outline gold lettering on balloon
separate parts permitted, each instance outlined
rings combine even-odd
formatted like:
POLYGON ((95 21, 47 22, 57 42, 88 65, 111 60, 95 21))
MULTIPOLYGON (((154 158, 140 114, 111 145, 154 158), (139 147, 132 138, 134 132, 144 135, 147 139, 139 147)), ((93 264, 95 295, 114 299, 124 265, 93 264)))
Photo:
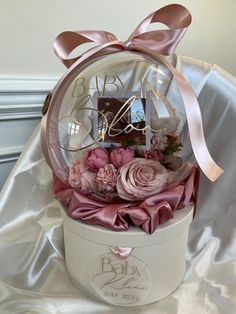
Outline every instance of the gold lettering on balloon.
POLYGON ((106 94, 106 87, 107 85, 111 85, 111 86, 115 87, 115 91, 110 92, 109 95, 115 96, 116 95, 119 93, 120 93, 120 87, 117 83, 117 79, 120 82, 122 87, 124 86, 122 82, 118 76, 110 75, 105 75, 104 79, 103 90, 102 95, 105 96, 106 94))
POLYGON ((97 92, 98 96, 104 96, 107 94, 114 96, 118 94, 120 94, 124 92, 124 85, 122 81, 118 75, 104 75, 104 77, 103 78, 96 75, 95 75, 93 79, 90 83, 90 84, 87 83, 85 78, 83 77, 79 77, 75 80, 72 92, 72 98, 76 98, 84 96, 86 93, 91 94, 90 91, 93 90, 97 92))
MULTIPOLYGON (((86 149, 101 141, 103 141, 106 133, 113 138, 119 135, 123 132, 127 134, 133 131, 133 130, 141 132, 144 134, 149 130, 153 132, 157 132, 161 129, 155 129, 149 124, 142 128, 135 127, 132 123, 128 123, 123 129, 116 128, 118 124, 125 116, 131 108, 137 97, 136 95, 130 96, 120 108, 111 122, 108 123, 106 115, 102 112, 91 106, 93 106, 92 96, 96 91, 98 96, 106 96, 111 97, 116 95, 120 98, 124 97, 125 92, 131 91, 132 84, 131 80, 127 80, 126 86, 118 75, 107 74, 102 77, 97 75, 93 76, 93 79, 89 84, 85 77, 76 77, 72 91, 72 98, 77 98, 75 103, 70 112, 59 120, 63 120, 63 118, 70 119, 77 125, 79 129, 84 120, 78 121, 77 119, 81 110, 86 110, 86 116, 93 120, 95 115, 98 120, 99 114, 104 120, 104 126, 102 130, 98 135, 98 138, 93 139, 92 143, 83 147, 74 148, 62 147, 61 148, 67 151, 73 151, 73 152, 86 149)), ((161 95, 152 85, 146 77, 140 79, 141 94, 139 98, 145 98, 146 90, 153 95, 155 99, 161 101, 169 112, 170 116, 176 116, 175 110, 171 105, 165 96, 161 95)), ((154 100, 153 104, 158 117, 158 110, 157 105, 154 100)), ((134 74, 130 75, 133 81, 135 79, 134 74)))
POLYGON ((128 124, 127 125, 124 129, 118 130, 115 129, 116 126, 122 118, 124 118, 126 114, 130 109, 132 105, 136 99, 136 97, 137 96, 133 95, 123 104, 113 119, 108 127, 107 132, 107 134, 111 137, 115 137, 119 135, 124 132, 125 133, 129 133, 133 130, 134 130, 142 132, 142 134, 146 134, 147 129, 148 130, 150 130, 153 132, 157 132, 160 130, 158 129, 154 129, 149 125, 147 125, 143 128, 136 128, 132 123, 128 124))
POLYGON ((84 96, 76 102, 74 106, 69 114, 69 116, 72 115, 82 108, 84 108, 91 100, 91 95, 87 95, 85 96, 84 96))
POLYGON ((72 98, 83 96, 87 90, 86 83, 85 85, 86 81, 84 77, 80 77, 76 79, 74 85, 72 93, 72 98))

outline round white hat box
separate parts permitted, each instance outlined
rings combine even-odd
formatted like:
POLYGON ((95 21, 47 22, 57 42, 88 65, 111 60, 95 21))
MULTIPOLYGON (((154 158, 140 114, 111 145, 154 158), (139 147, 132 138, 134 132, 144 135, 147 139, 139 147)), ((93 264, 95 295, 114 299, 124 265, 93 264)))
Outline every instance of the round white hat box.
POLYGON ((125 306, 132 306, 143 305, 155 302, 171 294, 180 284, 184 277, 186 264, 186 252, 188 239, 189 227, 193 217, 193 207, 185 207, 186 208, 174 212, 174 217, 167 222, 159 226, 153 234, 149 235, 142 230, 136 227, 130 227, 128 231, 121 232, 117 232, 98 226, 89 225, 72 219, 67 216, 63 209, 62 213, 64 234, 65 256, 67 270, 72 281, 76 287, 94 299, 114 305, 125 306), (116 254, 120 247, 122 251, 131 253, 125 258, 116 254))

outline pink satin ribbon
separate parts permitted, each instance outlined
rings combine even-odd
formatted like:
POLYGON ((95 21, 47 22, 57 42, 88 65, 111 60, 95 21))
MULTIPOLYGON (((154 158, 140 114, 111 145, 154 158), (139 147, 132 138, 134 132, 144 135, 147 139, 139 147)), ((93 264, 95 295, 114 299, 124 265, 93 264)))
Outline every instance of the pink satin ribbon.
MULTIPOLYGON (((119 41, 116 36, 111 33, 103 31, 96 31, 62 32, 56 39, 54 45, 54 50, 56 54, 65 65, 70 68, 68 74, 74 74, 76 69, 84 67, 91 62, 97 57, 126 50, 141 53, 163 63, 172 73, 178 84, 182 95, 186 113, 191 143, 196 159, 201 169, 211 181, 215 181, 224 171, 215 163, 210 154, 206 145, 203 128, 201 113, 198 102, 194 93, 190 86, 184 78, 161 54, 170 54, 174 52, 178 44, 191 22, 191 16, 188 10, 183 6, 176 4, 172 4, 164 7, 152 13, 139 24, 126 42, 119 41), (97 45, 76 58, 70 58, 69 55, 76 47, 89 42, 93 42, 97 45), (147 31, 148 25, 157 22, 165 24, 170 29, 150 31, 147 31)), ((61 92, 64 87, 67 78, 65 75, 55 90, 53 99, 48 111, 42 121, 42 147, 46 159, 48 163, 53 169, 56 175, 66 183, 67 178, 66 167, 64 164, 59 145, 51 152, 51 142, 56 143, 58 140, 58 130, 50 131, 48 125, 48 120, 56 121, 59 114, 59 109, 53 110, 52 102, 54 107, 62 97, 61 92), (58 161, 55 161, 55 156, 57 156, 58 161), (51 139, 48 138, 51 131, 51 139)))
POLYGON ((177 4, 172 4, 161 8, 147 16, 135 29, 126 42, 119 41, 115 35, 109 32, 93 30, 87 31, 69 31, 63 32, 56 37, 54 44, 54 52, 64 64, 68 67, 75 63, 78 59, 86 57, 87 58, 96 53, 102 49, 106 48, 106 51, 111 53, 118 50, 129 50, 129 44, 133 43, 150 49, 161 54, 168 55, 174 53, 177 46, 191 22, 191 13, 184 7, 177 4), (69 58, 69 54, 76 48, 83 44, 88 42, 92 42, 98 45, 95 48, 91 49, 80 56, 73 58, 69 58), (164 24, 170 29, 150 31, 147 31, 149 25, 156 22, 164 24))
POLYGON ((122 259, 124 259, 128 258, 133 250, 133 248, 119 247, 110 246, 109 248, 113 254, 122 259))
POLYGON ((67 210, 68 215, 75 220, 81 220, 85 223, 93 225, 100 225, 116 231, 123 231, 128 230, 129 222, 143 229, 146 233, 150 234, 154 232, 158 225, 166 222, 173 217, 173 211, 184 207, 191 203, 195 203, 196 196, 195 193, 195 188, 197 188, 198 178, 198 170, 194 166, 191 172, 187 179, 176 187, 149 198, 141 202, 134 202, 108 203, 95 200, 80 193, 77 190, 62 182, 55 176, 53 184, 53 192, 56 198, 67 210))

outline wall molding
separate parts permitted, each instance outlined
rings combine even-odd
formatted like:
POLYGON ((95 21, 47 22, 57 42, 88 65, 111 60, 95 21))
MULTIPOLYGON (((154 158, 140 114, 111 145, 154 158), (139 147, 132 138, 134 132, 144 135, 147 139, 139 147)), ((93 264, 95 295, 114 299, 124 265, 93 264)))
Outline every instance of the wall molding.
POLYGON ((40 121, 42 114, 42 109, 43 103, 47 95, 53 88, 59 79, 55 77, 50 78, 46 77, 9 77, 0 76, 0 158, 0 190, 14 164, 18 159, 28 139, 40 121))
POLYGON ((41 117, 42 105, 44 100, 46 96, 53 88, 57 82, 57 78, 48 78, 44 79, 40 78, 39 79, 35 78, 4 78, 0 77, 0 121, 5 120, 28 119, 33 119, 41 117))
POLYGON ((20 146, 18 147, 4 148, 0 148, 0 164, 3 163, 10 162, 18 160, 19 157, 23 150, 24 146, 20 146))
POLYGON ((16 106, 12 104, 8 104, 10 105, 0 105, 0 121, 5 120, 14 120, 19 119, 17 120, 26 119, 30 119, 39 118, 41 117, 42 105, 40 104, 30 104, 26 106, 27 105, 16 106))
POLYGON ((52 90, 56 83, 57 83, 58 79, 57 77, 48 78, 36 77, 11 77, 7 76, 7 77, 0 76, 0 94, 7 93, 11 93, 9 94, 16 93, 25 93, 23 94, 37 93, 35 94, 41 93, 45 94, 52 90))

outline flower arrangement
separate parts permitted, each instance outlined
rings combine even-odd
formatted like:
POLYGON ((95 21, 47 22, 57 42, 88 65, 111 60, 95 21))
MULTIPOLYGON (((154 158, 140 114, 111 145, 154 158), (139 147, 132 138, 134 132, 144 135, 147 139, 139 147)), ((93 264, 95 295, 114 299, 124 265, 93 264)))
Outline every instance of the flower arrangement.
POLYGON ((159 131, 152 134, 151 149, 142 151, 134 142, 129 140, 117 146, 104 147, 100 146, 89 149, 77 159, 73 160, 68 167, 68 179, 66 184, 56 176, 54 177, 53 192, 58 201, 66 208, 68 214, 72 219, 79 220, 89 224, 104 226, 115 231, 123 231, 128 230, 130 224, 140 227, 147 233, 153 233, 159 225, 174 217, 173 212, 195 202, 196 198, 195 191, 198 179, 198 169, 189 162, 184 162, 179 155, 182 145, 177 134, 169 134, 159 131))
POLYGON ((129 146, 131 143, 125 143, 118 147, 112 146, 108 148, 98 147, 89 150, 79 159, 73 160, 69 167, 69 177, 68 181, 69 185, 81 193, 86 195, 95 199, 102 199, 109 202, 112 200, 116 201, 123 200, 131 201, 138 200, 144 200, 149 197, 156 195, 176 185, 180 180, 184 180, 189 174, 192 169, 192 165, 187 162, 183 162, 182 158, 176 155, 180 150, 182 145, 177 134, 171 134, 167 135, 160 131, 153 134, 152 141, 152 145, 150 150, 139 150, 138 146, 129 146))

